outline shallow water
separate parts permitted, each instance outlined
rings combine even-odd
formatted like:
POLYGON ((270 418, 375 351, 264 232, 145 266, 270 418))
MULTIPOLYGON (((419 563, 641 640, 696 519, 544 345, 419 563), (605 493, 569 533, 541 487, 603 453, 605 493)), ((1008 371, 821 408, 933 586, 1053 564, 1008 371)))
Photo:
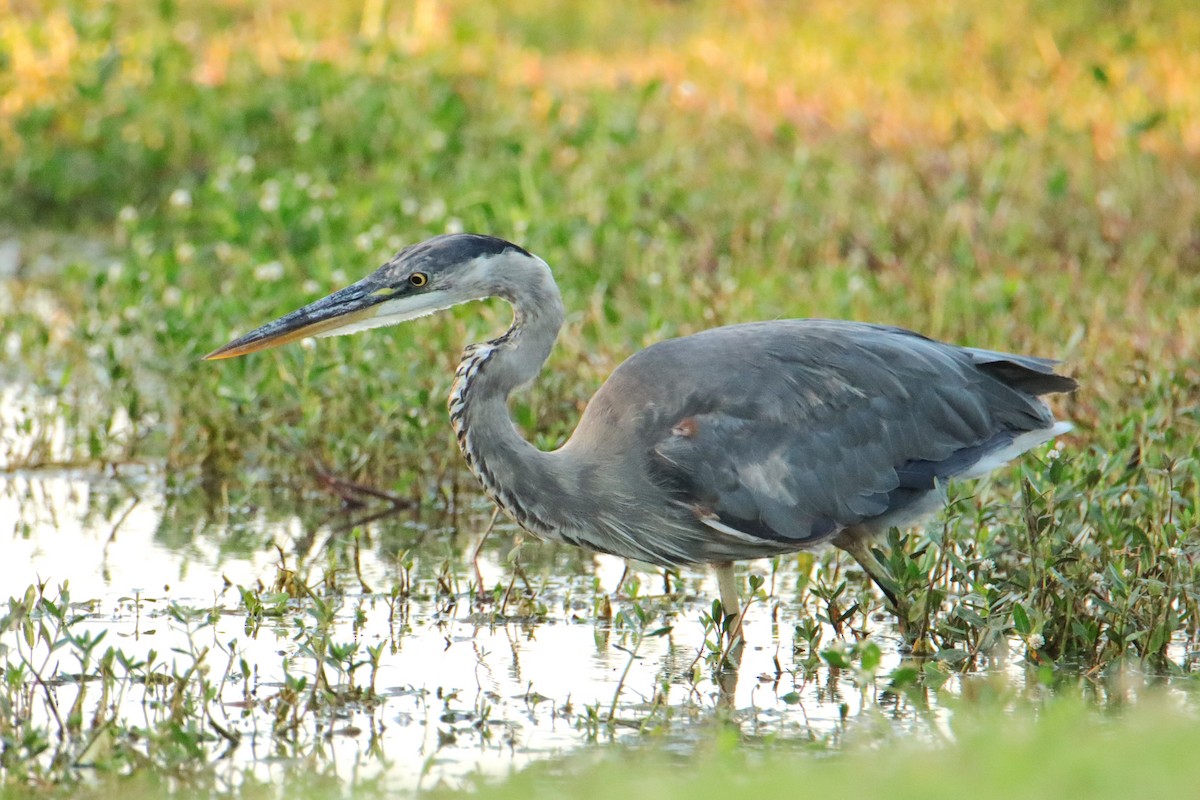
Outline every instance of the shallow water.
MULTIPOLYGON (((4 557, 0 562, 0 587, 17 597, 31 584, 45 583, 49 594, 65 582, 81 619, 80 630, 107 631, 106 645, 142 659, 152 649, 181 669, 190 662, 184 650, 211 647, 210 670, 235 664, 212 710, 221 725, 243 735, 232 762, 270 770, 265 754, 280 755, 269 716, 256 709, 256 701, 277 692, 287 673, 312 676, 316 667, 301 648, 305 602, 289 601, 283 614, 250 631, 238 588, 271 587, 284 563, 316 585, 332 574, 341 583, 332 640, 384 646, 375 682, 382 704, 350 703, 333 717, 315 718, 307 735, 292 737, 296 755, 327 747, 341 770, 384 770, 398 788, 461 781, 471 775, 503 773, 537 758, 565 753, 595 741, 636 737, 639 727, 655 726, 686 743, 691 725, 711 725, 717 708, 727 709, 747 733, 805 739, 837 735, 867 700, 851 681, 809 680, 793 675, 792 633, 784 605, 754 604, 747 617, 748 646, 736 684, 716 685, 700 658, 706 635, 699 617, 717 591, 708 575, 683 575, 681 596, 653 597, 663 578, 643 572, 640 606, 652 615, 641 631, 671 626, 671 633, 639 639, 635 628, 597 614, 625 568, 623 562, 536 543, 523 546, 524 574, 537 595, 532 604, 508 561, 514 531, 499 527, 489 538, 478 563, 487 587, 498 587, 488 603, 473 602, 470 550, 475 545, 408 515, 365 526, 357 571, 330 544, 343 517, 315 527, 301 516, 246 507, 210 517, 181 510, 181 501, 164 490, 164 477, 146 472, 102 478, 39 472, 7 476, 0 498, 4 557), (180 620, 172 609, 216 609, 211 624, 180 620), (391 586, 409 580, 409 598, 392 599, 391 586), (249 675, 240 674, 240 657, 252 665, 249 675), (616 726, 601 723, 612 712, 616 726)), ((75 687, 64 679, 56 687, 58 707, 70 706, 75 687)), ((79 665, 65 656, 44 674, 72 675, 79 665)), ((483 504, 466 526, 482 531, 491 515, 483 504)), ((128 715, 145 713, 136 691, 123 698, 128 715)), ((615 611, 633 608, 629 600, 616 599, 615 611)), ((885 662, 899 663, 896 647, 890 647, 885 662)), ((370 669, 364 665, 354 677, 362 684, 370 669)), ((795 578, 780 572, 777 587, 795 578)), ((347 678, 331 671, 331 683, 347 678)))
MULTIPOLYGON (((31 584, 45 583, 49 594, 66 581, 81 630, 106 633, 105 644, 142 659, 152 650, 181 673, 203 647, 210 678, 226 673, 209 711, 215 724, 242 737, 226 763, 267 774, 289 760, 317 758, 344 775, 381 775, 397 789, 467 782, 474 776, 500 775, 531 761, 611 741, 637 741, 646 728, 660 733, 657 739, 682 748, 718 723, 737 725, 743 736, 834 743, 864 727, 936 737, 946 712, 938 703, 961 689, 953 678, 941 692, 926 692, 919 710, 903 696, 885 692, 886 681, 857 683, 851 670, 803 670, 803 654, 794 648, 794 622, 808 614, 796 559, 747 566, 765 578, 769 600, 752 604, 746 619, 747 646, 738 674, 715 673, 704 664, 706 631, 700 618, 718 592, 709 574, 685 572, 663 596, 661 575, 638 573, 638 605, 649 617, 636 625, 629 597, 611 598, 625 566, 620 560, 586 555, 572 548, 527 542, 520 548, 521 574, 510 563, 515 530, 500 525, 488 538, 478 560, 489 600, 476 601, 471 553, 491 514, 482 499, 457 521, 431 510, 400 513, 353 529, 331 495, 308 498, 303 509, 280 507, 270 495, 228 506, 194 491, 173 491, 164 475, 142 470, 104 477, 42 472, 9 474, 0 493, 0 587, 17 597, 31 584), (374 682, 379 702, 352 701, 305 717, 294 729, 280 732, 270 710, 288 675, 314 678, 317 664, 305 650, 306 636, 318 628, 309 599, 287 600, 273 593, 293 573, 334 607, 331 641, 358 644, 357 660, 366 661, 365 647, 383 646, 374 682), (279 615, 250 619, 240 589, 276 601, 279 615), (640 636, 670 626, 669 634, 640 636)), ((78 665, 65 650, 45 656, 60 709, 73 703, 78 665)), ((155 689, 140 685, 119 698, 119 713, 135 719, 154 713, 155 689)), ((902 662, 899 641, 882 621, 872 636, 883 647, 882 676, 902 662)), ((1000 664, 1018 686, 1029 680, 1026 666, 1015 655, 1000 664)), ((360 687, 369 682, 370 664, 361 664, 352 678, 360 687)), ((325 672, 335 688, 351 679, 331 666, 325 672)))

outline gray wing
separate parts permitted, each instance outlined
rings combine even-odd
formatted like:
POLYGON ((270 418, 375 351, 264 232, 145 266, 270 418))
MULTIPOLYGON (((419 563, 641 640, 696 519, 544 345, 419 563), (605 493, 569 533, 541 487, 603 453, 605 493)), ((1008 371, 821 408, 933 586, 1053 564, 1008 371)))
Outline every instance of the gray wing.
POLYGON ((831 537, 845 527, 894 516, 933 491, 940 480, 962 473, 1030 431, 1051 431, 1055 420, 1036 394, 1075 388, 1074 380, 1053 373, 1053 361, 942 344, 902 329, 824 320, 793 320, 726 327, 652 346, 621 366, 593 401, 584 417, 629 414, 630 405, 611 402, 623 395, 639 397, 634 418, 608 420, 636 431, 633 439, 649 445, 647 470, 660 487, 709 526, 755 538, 802 546, 831 537))

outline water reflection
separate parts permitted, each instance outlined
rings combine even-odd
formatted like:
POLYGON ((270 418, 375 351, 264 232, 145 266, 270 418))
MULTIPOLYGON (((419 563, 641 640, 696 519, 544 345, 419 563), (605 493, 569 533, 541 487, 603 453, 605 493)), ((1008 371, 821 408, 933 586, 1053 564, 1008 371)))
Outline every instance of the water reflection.
MULTIPOLYGON (((145 469, 106 479, 62 473, 9 474, 0 497, 0 586, 19 596, 29 584, 68 585, 83 625, 132 658, 175 662, 177 672, 200 658, 220 691, 209 707, 214 729, 229 737, 229 763, 270 773, 274 757, 330 759, 342 774, 362 770, 384 774, 398 788, 465 781, 474 774, 498 774, 536 759, 609 740, 635 739, 647 728, 681 747, 715 724, 734 724, 744 737, 837 742, 848 733, 879 728, 936 737, 942 716, 937 692, 888 692, 886 681, 860 681, 853 670, 824 669, 797 641, 794 622, 814 615, 796 560, 784 560, 768 577, 769 601, 753 603, 746 619, 747 646, 738 673, 713 671, 704 657, 713 634, 701 621, 717 588, 704 573, 684 573, 664 595, 660 575, 637 575, 638 601, 609 598, 624 568, 623 562, 538 543, 519 548, 520 569, 513 567, 515 530, 500 524, 479 552, 480 587, 471 556, 492 515, 487 502, 474 503, 456 517, 428 509, 403 508, 383 519, 369 509, 331 515, 338 502, 326 494, 286 505, 263 488, 219 503, 199 492, 176 491, 169 476, 145 469), (347 693, 348 702, 298 716, 293 727, 280 726, 281 701, 301 677, 347 693), (315 653, 318 632, 354 654, 342 661, 329 648, 315 653), (354 699, 350 689, 370 683, 378 699, 354 699)), ((124 696, 118 713, 139 716, 159 688, 149 680, 124 696)), ((882 645, 881 675, 901 665, 900 648, 883 626, 872 633, 882 645)), ((58 707, 71 707, 78 686, 65 678, 54 683, 58 707)), ((1006 667, 1019 684, 1027 679, 1025 667, 1015 658, 1006 667)), ((68 659, 45 674, 68 675, 79 667, 68 659)), ((0 642, 15 653, 16 639, 0 642)), ((943 691, 960 691, 953 678, 943 691)))

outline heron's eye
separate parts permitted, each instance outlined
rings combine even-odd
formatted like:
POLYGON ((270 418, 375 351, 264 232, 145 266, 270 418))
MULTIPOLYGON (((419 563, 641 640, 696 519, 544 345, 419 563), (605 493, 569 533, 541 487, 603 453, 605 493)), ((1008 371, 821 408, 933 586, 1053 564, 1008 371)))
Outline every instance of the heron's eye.
POLYGON ((428 277, 425 273, 415 272, 409 278, 409 284, 415 287, 424 287, 428 282, 428 277))

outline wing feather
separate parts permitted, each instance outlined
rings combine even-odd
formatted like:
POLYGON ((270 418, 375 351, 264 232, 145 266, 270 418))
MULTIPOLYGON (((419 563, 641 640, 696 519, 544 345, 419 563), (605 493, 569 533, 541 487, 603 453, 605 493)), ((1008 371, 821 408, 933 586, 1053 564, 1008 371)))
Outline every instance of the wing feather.
POLYGON ((650 478, 714 529, 729 528, 754 537, 798 544, 831 537, 843 528, 883 518, 935 489, 939 481, 967 471, 984 457, 1004 450, 1023 432, 1052 428, 1055 420, 1037 394, 1074 388, 1072 379, 1054 373, 1052 361, 943 344, 898 328, 822 320, 792 320, 725 327, 651 346, 622 365, 590 403, 576 436, 600 436, 602 430, 626 432, 629 437, 610 446, 645 450, 650 478))

